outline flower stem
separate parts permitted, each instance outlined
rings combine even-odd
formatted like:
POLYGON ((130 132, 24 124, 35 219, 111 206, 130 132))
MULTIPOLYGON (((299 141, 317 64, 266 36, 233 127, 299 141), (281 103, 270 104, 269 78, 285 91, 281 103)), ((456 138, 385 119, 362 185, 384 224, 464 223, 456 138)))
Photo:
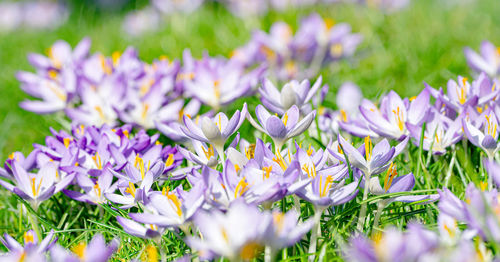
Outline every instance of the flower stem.
POLYGON ((364 202, 361 207, 360 212, 360 214, 358 218, 357 228, 360 232, 362 231, 364 227, 366 214, 367 208, 367 203, 365 202, 368 197, 369 185, 371 177, 371 173, 370 175, 367 171, 367 174, 365 174, 365 184, 364 188, 363 197, 362 201, 364 202))
POLYGON ((322 214, 325 208, 321 207, 316 207, 315 209, 315 213, 313 218, 314 224, 311 234, 310 242, 309 247, 308 253, 311 254, 308 260, 309 262, 313 262, 315 259, 315 255, 317 247, 317 241, 319 236, 320 238, 321 234, 321 224, 320 222, 322 214))
POLYGON ((386 204, 387 203, 383 200, 379 202, 378 205, 374 220, 373 229, 377 231, 380 231, 377 228, 379 225, 380 218, 384 208, 385 208, 386 204))
MULTIPOLYGON (((30 222, 33 229, 37 235, 37 236, 39 243, 42 239, 41 231, 39 226, 37 218, 35 217, 31 211, 28 211, 28 218, 30 222)), ((27 209, 29 210, 28 207, 27 209)))
POLYGON ((444 188, 447 188, 449 183, 449 180, 451 176, 454 164, 456 157, 456 151, 453 151, 452 160, 451 158, 447 174, 445 179, 444 188))
POLYGON ((265 254, 264 261, 266 262, 270 262, 274 261, 274 257, 275 255, 274 251, 271 246, 267 245, 265 248, 265 254))

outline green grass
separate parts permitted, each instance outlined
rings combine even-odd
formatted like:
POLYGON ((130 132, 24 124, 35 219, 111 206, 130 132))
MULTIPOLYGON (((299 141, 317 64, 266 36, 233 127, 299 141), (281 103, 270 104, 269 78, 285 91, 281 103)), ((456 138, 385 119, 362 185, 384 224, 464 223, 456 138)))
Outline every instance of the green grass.
MULTIPOLYGON (((33 143, 42 143, 50 127, 60 128, 53 116, 41 116, 19 109, 19 102, 28 98, 20 89, 14 76, 17 70, 32 70, 25 56, 30 52, 43 53, 55 40, 62 39, 74 45, 87 35, 92 39, 92 51, 110 55, 114 50, 122 51, 128 46, 135 46, 139 51, 140 57, 148 62, 162 54, 172 58, 180 58, 182 51, 188 47, 197 58, 206 50, 211 55, 226 55, 249 40, 251 31, 257 28, 267 30, 274 21, 285 21, 296 27, 300 18, 315 11, 338 22, 351 23, 354 32, 362 33, 365 39, 354 59, 340 63, 322 71, 325 81, 332 87, 328 99, 334 104, 335 91, 345 81, 353 81, 361 87, 366 97, 375 98, 387 91, 394 90, 402 96, 413 96, 423 88, 423 80, 434 87, 444 86, 449 78, 454 78, 459 74, 466 75, 470 74, 463 55, 463 47, 470 46, 477 49, 481 41, 486 39, 500 45, 500 6, 496 0, 477 1, 463 6, 447 7, 441 1, 425 0, 415 0, 409 9, 386 16, 379 11, 355 5, 333 5, 327 8, 314 7, 277 13, 273 12, 259 19, 244 21, 231 15, 220 5, 211 3, 190 15, 165 18, 164 28, 159 32, 135 39, 127 37, 120 29, 124 11, 109 14, 77 5, 68 22, 60 28, 52 32, 18 31, 0 36, 0 160, 4 160, 12 151, 30 152, 33 143)), ((54 200, 43 204, 39 212, 49 223, 45 227, 61 228, 60 243, 71 246, 83 239, 88 239, 94 231, 104 232, 108 237, 113 236, 134 240, 123 244, 118 257, 133 258, 140 254, 143 240, 128 237, 116 223, 113 210, 106 208, 103 216, 99 216, 99 209, 73 202, 63 203, 67 198, 59 194, 54 200), (66 208, 61 211, 59 204, 66 208), (50 224, 56 221, 61 225, 50 224)), ((18 217, 20 204, 17 197, 9 194, 2 190, 0 194, 0 231, 20 236, 29 226, 26 217, 18 217)), ((435 206, 423 207, 392 205, 390 215, 382 217, 382 224, 394 224, 401 228, 411 219, 420 219, 431 225, 435 224, 434 218, 435 206)), ((430 184, 417 187, 423 189, 437 188, 442 180, 443 170, 447 170, 451 155, 449 154, 436 161, 430 161, 421 172, 423 176, 433 177, 430 184)), ((475 149, 458 146, 457 159, 464 170, 465 175, 477 182, 478 156, 475 149)), ((164 236, 167 255, 178 256, 187 248, 175 233, 169 233, 164 236)), ((427 161, 427 152, 420 156, 416 147, 412 146, 407 158, 400 157, 399 161, 406 164, 400 168, 406 171, 417 171, 418 156, 427 161)), ((353 213, 348 211, 359 207, 359 203, 352 203, 332 215, 331 222, 343 216, 346 222, 353 213)), ((347 236, 351 228, 345 224, 337 225, 327 221, 327 226, 341 236, 347 236)), ((457 195, 463 193, 464 187, 458 175, 453 175, 450 186, 457 195)))

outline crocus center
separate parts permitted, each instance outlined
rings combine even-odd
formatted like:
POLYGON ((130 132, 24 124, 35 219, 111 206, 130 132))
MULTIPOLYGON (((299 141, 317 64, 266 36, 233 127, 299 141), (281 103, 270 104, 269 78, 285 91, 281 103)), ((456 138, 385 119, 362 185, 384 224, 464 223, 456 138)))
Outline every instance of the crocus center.
POLYGON ((97 112, 99 116, 99 117, 102 121, 106 122, 106 117, 104 113, 102 108, 99 106, 95 106, 94 108, 97 112))
POLYGON ((65 93, 59 88, 52 83, 48 83, 47 86, 61 101, 66 101, 67 97, 65 93))
POLYGON ((453 222, 451 226, 451 228, 447 223, 443 223, 443 228, 448 234, 451 238, 454 238, 457 226, 457 224, 455 220, 453 218, 453 222))
POLYGON ((37 186, 36 183, 36 178, 31 178, 31 186, 33 197, 37 197, 40 191, 43 178, 41 178, 37 186))
POLYGON ((217 120, 216 123, 215 123, 217 127, 218 127, 220 132, 222 132, 222 127, 221 114, 219 114, 218 122, 217 120))
POLYGON ((397 107, 396 110, 392 110, 393 113, 395 117, 396 122, 400 131, 403 131, 404 129, 404 120, 403 111, 399 109, 401 108, 399 107, 397 107))
POLYGON ((340 57, 343 53, 343 45, 340 43, 336 43, 330 47, 330 52, 332 56, 336 57, 340 57))
POLYGON ((84 260, 85 257, 86 245, 84 242, 80 242, 80 243, 76 245, 71 249, 74 254, 78 256, 81 260, 84 260))
POLYGON ((203 152, 207 159, 208 160, 212 157, 213 157, 215 153, 214 149, 212 145, 210 145, 206 150, 204 146, 201 146, 203 152))
POLYGON ((234 197, 235 199, 242 195, 248 190, 249 186, 249 185, 246 181, 245 177, 243 177, 238 183, 236 186, 234 193, 234 197))
POLYGON ((59 69, 60 68, 62 67, 62 63, 54 54, 52 46, 51 48, 49 48, 47 53, 50 60, 51 60, 54 67, 59 69))
POLYGON ((270 177, 270 174, 272 170, 272 166, 267 166, 269 167, 263 167, 262 170, 264 171, 263 174, 263 179, 266 179, 270 177))
POLYGON ((245 147, 245 154, 246 156, 249 160, 254 158, 255 154, 255 149, 256 145, 255 144, 251 144, 247 147, 245 147))
POLYGON ((25 245, 29 243, 34 243, 34 236, 32 231, 29 231, 25 232, 23 236, 25 245))
POLYGON ((457 89, 457 94, 460 104, 462 104, 463 105, 466 101, 467 94, 466 96, 467 90, 466 91, 467 82, 468 78, 462 78, 462 86, 458 88, 460 89, 458 91, 457 89))
POLYGON ((149 104, 145 103, 143 103, 142 108, 141 114, 141 118, 143 121, 146 120, 147 114, 149 110, 149 104))
POLYGON ((48 76, 52 79, 56 79, 58 75, 58 71, 52 69, 48 71, 48 76))
POLYGON ((364 142, 365 150, 366 160, 369 161, 371 160, 372 155, 372 151, 373 147, 372 142, 370 138, 370 136, 368 136, 364 138, 364 142))
POLYGON ((316 172, 316 168, 314 164, 313 163, 310 167, 307 163, 302 166, 302 170, 306 172, 309 178, 315 178, 317 173, 316 172))
POLYGON ((63 138, 63 142, 65 147, 68 148, 70 144, 71 140, 71 138, 63 138))
MULTIPOLYGON (((285 160, 281 154, 279 150, 277 150, 276 155, 272 160, 278 164, 282 169, 282 170, 286 170, 288 166, 285 160)), ((291 158, 289 150, 288 153, 289 162, 291 162, 291 158)))
POLYGON ((141 257, 142 260, 140 261, 148 261, 146 262, 153 261, 159 261, 158 253, 156 247, 153 245, 148 245, 144 251, 141 257))
POLYGON ((172 166, 174 162, 174 156, 173 154, 169 154, 167 159, 165 163, 165 166, 168 167, 172 166))
POLYGON ((113 74, 112 73, 112 69, 107 62, 104 56, 100 55, 99 57, 101 65, 101 67, 104 73, 105 73, 109 75, 113 74))
POLYGON ((491 135, 492 137, 496 137, 495 136, 497 129, 497 124, 490 120, 490 116, 486 115, 485 117, 487 122, 487 134, 491 135))
POLYGON ((102 192, 98 182, 96 182, 93 188, 94 192, 95 192, 96 196, 100 198, 102 194, 102 192))
POLYGON ((331 187, 333 183, 333 177, 329 175, 329 176, 326 177, 323 187, 322 184, 322 178, 320 174, 319 183, 319 196, 323 198, 324 197, 326 197, 331 188, 331 187))
POLYGON ((347 115, 345 111, 346 110, 341 109, 340 112, 341 119, 343 122, 347 122, 348 118, 347 120, 347 115))
POLYGON ((147 168, 145 168, 144 160, 140 157, 139 158, 139 154, 137 154, 134 162, 134 166, 139 169, 141 176, 142 179, 144 179, 145 175, 146 172, 149 171, 150 167, 150 161, 148 161, 147 168))
POLYGON ((385 180, 384 183, 384 189, 386 193, 391 186, 393 181, 393 180, 398 174, 396 168, 397 167, 393 165, 393 163, 392 162, 386 174, 385 180))
POLYGON ((311 156, 313 153, 313 149, 311 145, 309 145, 309 147, 307 151, 308 156, 311 156))
POLYGON ((96 150, 96 154, 90 158, 94 159, 93 160, 97 168, 98 169, 102 169, 102 162, 101 157, 100 157, 98 152, 96 150))
POLYGON ((129 185, 125 190, 125 192, 129 193, 131 196, 135 198, 136 189, 134 183, 130 182, 129 181, 129 185))
POLYGON ((183 213, 182 210, 181 206, 181 202, 178 197, 174 194, 168 194, 167 197, 170 200, 174 207, 178 216, 181 217, 183 213))
POLYGON ((141 97, 148 93, 151 87, 155 82, 154 79, 151 79, 142 85, 141 86, 139 92, 141 96, 141 97))
POLYGON ((289 114, 285 113, 282 119, 284 125, 286 126, 287 124, 288 119, 288 115, 289 114))
POLYGON ((221 95, 220 88, 220 80, 215 80, 213 84, 214 94, 217 99, 219 99, 221 95))
POLYGON ((249 242, 243 246, 240 252, 240 257, 244 260, 250 260, 254 258, 258 253, 258 252, 261 248, 261 247, 258 243, 254 242, 249 242))
POLYGON ((273 220, 275 225, 277 225, 278 232, 281 232, 283 230, 284 224, 284 214, 280 212, 274 212, 273 215, 273 220))
POLYGON ((118 51, 116 51, 112 53, 112 57, 113 65, 116 66, 118 65, 121 55, 122 54, 118 51))

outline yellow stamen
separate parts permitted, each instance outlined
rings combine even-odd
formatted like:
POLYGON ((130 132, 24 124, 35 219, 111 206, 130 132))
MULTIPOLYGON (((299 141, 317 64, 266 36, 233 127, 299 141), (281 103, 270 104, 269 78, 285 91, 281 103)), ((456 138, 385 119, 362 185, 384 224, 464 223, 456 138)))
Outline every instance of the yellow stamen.
POLYGON ((93 188, 96 195, 97 196, 100 198, 102 194, 101 189, 98 183, 99 182, 96 182, 93 188))
POLYGON ((71 248, 72 252, 78 256, 81 260, 84 260, 85 256, 85 254, 86 244, 84 242, 80 242, 80 243, 71 248))
POLYGON ((213 85, 214 93, 214 94, 217 99, 219 99, 221 95, 220 90, 220 80, 216 80, 216 82, 215 80, 213 85))
POLYGON ((274 212, 273 214, 273 218, 274 224, 278 225, 278 232, 281 232, 283 230, 284 224, 284 214, 280 212, 274 212))
POLYGON ((65 147, 68 148, 71 140, 71 138, 63 138, 63 142, 65 147))
POLYGON ((174 156, 173 154, 169 154, 167 159, 165 163, 165 166, 168 167, 172 166, 172 165, 174 162, 174 156))
POLYGON ((238 172, 242 169, 238 166, 240 165, 235 164, 234 167, 236 172, 238 172))
POLYGON ((313 153, 313 149, 311 145, 309 145, 309 147, 307 151, 308 156, 311 156, 313 153))
POLYGON ((135 198, 135 194, 136 190, 135 185, 131 182, 129 182, 129 187, 126 188, 125 191, 126 192, 130 194, 131 196, 135 198))
POLYGON ((147 116, 147 113, 149 109, 149 104, 145 103, 144 103, 142 107, 141 118, 143 120, 145 120, 147 116))
POLYGON ((335 21, 333 19, 329 18, 325 18, 324 21, 325 26, 327 30, 330 30, 335 25, 335 21))
POLYGON ((315 178, 317 173, 316 174, 316 169, 314 164, 313 163, 311 167, 310 168, 308 164, 304 164, 302 167, 302 171, 303 170, 307 173, 309 178, 315 178))
POLYGON ((276 158, 275 156, 272 160, 278 164, 279 164, 282 169, 285 170, 287 169, 287 165, 279 150, 277 150, 276 158))
POLYGON ((482 191, 485 191, 488 187, 488 183, 487 182, 481 181, 480 183, 480 187, 482 191))
POLYGON ((258 243, 254 242, 250 242, 250 243, 245 244, 242 248, 240 252, 240 257, 244 260, 250 260, 256 257, 256 255, 260 252, 258 251, 262 248, 258 243))
POLYGON ((41 178, 37 186, 36 183, 36 178, 31 178, 31 185, 32 193, 34 197, 37 197, 40 191, 42 182, 43 180, 43 178, 41 178))
POLYGON ((32 231, 29 231, 25 232, 23 236, 24 240, 24 243, 25 245, 29 243, 34 243, 34 236, 32 231))
POLYGON ((234 194, 234 198, 236 199, 238 197, 243 195, 248 189, 249 184, 246 181, 245 177, 243 177, 238 183, 235 189, 234 194))
POLYGON ((176 212, 179 217, 181 217, 183 213, 182 210, 181 206, 181 202, 175 194, 168 194, 167 197, 174 205, 176 209, 176 212))
POLYGON ((207 148, 209 149, 205 149, 204 145, 203 147, 202 145, 201 147, 208 161, 211 157, 213 157, 215 153, 214 149, 212 145, 211 145, 207 148))
POLYGON ((99 106, 95 106, 94 109, 98 112, 99 116, 102 119, 100 120, 106 121, 106 118, 102 108, 99 106))
POLYGON ((112 74, 112 68, 108 65, 105 57, 101 55, 99 57, 101 65, 101 67, 105 74, 109 74, 108 75, 112 74))
POLYGON ((255 149, 256 145, 254 144, 250 144, 249 146, 245 148, 245 154, 246 156, 249 160, 254 158, 255 153, 255 149))
POLYGON ((102 168, 102 162, 98 152, 96 150, 96 154, 90 158, 94 159, 93 160, 97 168, 97 169, 101 170, 102 168))
POLYGON ((341 119, 343 122, 347 122, 347 115, 345 111, 346 110, 341 109, 340 111, 341 119))
POLYGON ((414 97, 410 97, 409 100, 410 101, 414 101, 416 98, 416 96, 412 96, 414 97))
POLYGON ((398 175, 397 171, 396 166, 392 165, 394 164, 392 162, 386 174, 385 180, 384 183, 384 189, 386 193, 392 184, 393 179, 398 175))
POLYGON ((118 65, 121 55, 119 51, 116 51, 112 53, 112 57, 113 65, 116 66, 118 65))
POLYGON ((127 130, 123 130, 122 132, 125 137, 128 138, 129 138, 129 131, 127 130))
POLYGON ((367 162, 368 161, 370 161, 372 156, 372 148, 373 150, 372 142, 370 138, 370 136, 366 136, 364 140, 365 152, 367 162))
POLYGON ((403 111, 399 109, 401 108, 399 107, 397 107, 396 110, 392 110, 392 111, 395 116, 396 121, 399 129, 402 131, 404 130, 404 120, 403 111))
POLYGON ((329 176, 326 177, 324 186, 321 189, 321 183, 322 179, 320 175, 320 180, 319 189, 320 197, 326 197, 331 188, 331 187, 333 184, 333 177, 329 175, 329 176))
POLYGON ((338 57, 342 56, 343 52, 343 45, 340 43, 336 43, 330 47, 330 52, 334 57, 338 57))
POLYGON ((264 171, 263 175, 263 179, 266 179, 270 177, 270 173, 272 170, 272 166, 268 166, 270 167, 263 167, 262 170, 264 171))
POLYGON ((141 256, 141 261, 148 262, 155 262, 160 261, 158 256, 158 252, 155 246, 153 245, 148 245, 144 251, 142 257, 141 256))
POLYGON ((58 72, 56 70, 52 70, 52 69, 48 71, 48 76, 52 79, 56 79, 58 75, 58 72))

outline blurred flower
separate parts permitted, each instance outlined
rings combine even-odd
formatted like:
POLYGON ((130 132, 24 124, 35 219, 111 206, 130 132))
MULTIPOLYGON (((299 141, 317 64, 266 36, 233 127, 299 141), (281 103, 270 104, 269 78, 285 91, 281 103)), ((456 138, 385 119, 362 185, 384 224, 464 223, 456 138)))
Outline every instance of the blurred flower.
POLYGON ((479 54, 473 51, 471 48, 467 47, 464 50, 465 55, 468 65, 477 73, 481 73, 483 72, 487 74, 491 77, 495 77, 500 75, 500 53, 498 52, 498 48, 494 46, 491 42, 487 41, 482 41, 480 48, 480 52, 479 54))
POLYGON ((3 261, 46 261, 45 257, 46 257, 45 253, 52 247, 57 240, 57 237, 54 238, 54 231, 52 230, 48 233, 46 237, 42 239, 41 236, 37 236, 33 230, 29 230, 24 233, 23 238, 24 242, 24 246, 22 245, 9 235, 5 233, 3 238, 0 237, 0 240, 10 252, 0 255, 0 259, 3 261), (40 238, 41 239, 40 243, 38 243, 40 238))
POLYGON ((499 133, 499 130, 497 130, 498 122, 497 116, 495 114, 492 110, 488 110, 479 117, 478 127, 474 125, 466 118, 462 119, 463 128, 464 132, 471 143, 480 148, 486 153, 489 159, 493 159, 494 155, 500 148, 500 143, 497 142, 499 133), (483 131, 479 130, 483 126, 483 131))
POLYGON ((148 7, 141 10, 134 11, 127 14, 123 23, 123 30, 128 34, 132 36, 137 37, 142 35, 148 32, 153 32, 158 30, 160 26, 161 18, 155 9, 148 7))
POLYGON ((266 108, 275 113, 282 115, 295 104, 300 110, 301 114, 308 114, 311 110, 310 101, 317 92, 321 86, 322 78, 321 75, 316 81, 312 87, 310 85, 309 80, 305 80, 299 83, 297 80, 293 80, 285 84, 280 92, 268 78, 264 81, 262 86, 259 90, 261 97, 261 101, 266 108))
POLYGON ((104 262, 109 260, 113 254, 118 248, 119 242, 117 239, 113 239, 107 246, 105 240, 102 235, 98 234, 97 233, 87 245, 85 242, 81 242, 72 247, 70 253, 65 249, 57 244, 50 248, 51 261, 60 262, 66 261, 99 262, 104 262))

